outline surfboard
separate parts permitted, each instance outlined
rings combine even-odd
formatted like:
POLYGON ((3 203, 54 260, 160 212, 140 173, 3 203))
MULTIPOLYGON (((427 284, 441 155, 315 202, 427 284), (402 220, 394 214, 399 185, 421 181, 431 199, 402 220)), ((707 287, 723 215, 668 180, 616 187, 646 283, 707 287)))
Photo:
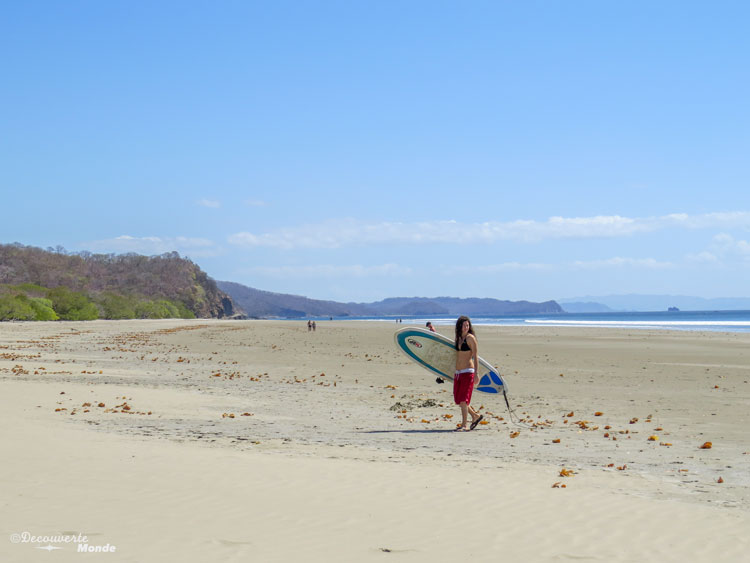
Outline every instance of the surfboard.
MULTIPOLYGON (((442 335, 425 329, 413 327, 399 329, 394 335, 394 339, 397 346, 406 356, 431 373, 452 382, 454 378, 457 351, 456 353, 454 341, 442 335)), ((497 370, 480 356, 478 360, 479 364, 477 391, 494 394, 507 392, 507 384, 497 370)))

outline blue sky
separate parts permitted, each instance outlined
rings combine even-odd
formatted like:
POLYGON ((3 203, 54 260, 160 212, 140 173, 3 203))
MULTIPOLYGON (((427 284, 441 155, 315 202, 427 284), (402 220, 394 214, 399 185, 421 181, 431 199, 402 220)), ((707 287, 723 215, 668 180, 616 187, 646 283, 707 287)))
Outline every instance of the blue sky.
POLYGON ((18 2, 4 6, 0 43, 4 55, 0 99, 0 187, 3 203, 0 242, 101 252, 156 254, 174 250, 196 262, 215 279, 234 281, 262 289, 344 301, 370 301, 392 296, 469 296, 537 300, 624 293, 670 293, 707 297, 750 296, 750 38, 746 29, 750 8, 745 2, 520 2, 358 1, 276 2, 18 2))

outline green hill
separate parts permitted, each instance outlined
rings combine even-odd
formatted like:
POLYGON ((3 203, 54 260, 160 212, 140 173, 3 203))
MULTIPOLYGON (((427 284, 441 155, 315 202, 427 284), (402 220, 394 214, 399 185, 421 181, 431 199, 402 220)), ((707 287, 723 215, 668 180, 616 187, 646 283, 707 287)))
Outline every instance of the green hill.
POLYGON ((74 320, 142 318, 219 318, 231 316, 236 312, 231 298, 219 289, 214 281, 194 263, 175 252, 150 257, 133 254, 116 255, 112 254, 68 253, 63 250, 44 249, 16 244, 0 245, 0 320, 74 320))

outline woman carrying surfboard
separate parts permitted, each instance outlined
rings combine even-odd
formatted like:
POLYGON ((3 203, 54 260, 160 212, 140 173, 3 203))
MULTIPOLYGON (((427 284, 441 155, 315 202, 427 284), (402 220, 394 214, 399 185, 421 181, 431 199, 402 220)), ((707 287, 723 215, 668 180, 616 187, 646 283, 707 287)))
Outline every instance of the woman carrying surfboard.
POLYGON ((456 430, 461 431, 474 430, 483 418, 470 405, 475 379, 475 371, 478 365, 478 347, 476 338, 469 317, 462 316, 457 319, 455 331, 456 364, 453 390, 455 403, 461 407, 462 421, 456 430), (471 426, 467 428, 469 414, 472 419, 471 426))

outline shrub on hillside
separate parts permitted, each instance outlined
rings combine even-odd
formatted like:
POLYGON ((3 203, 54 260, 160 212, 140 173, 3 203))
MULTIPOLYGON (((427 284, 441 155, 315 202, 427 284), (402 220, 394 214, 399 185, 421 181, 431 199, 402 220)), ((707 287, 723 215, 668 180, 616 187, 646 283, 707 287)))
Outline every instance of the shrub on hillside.
POLYGON ((29 301, 32 308, 34 310, 35 316, 34 320, 43 321, 59 320, 59 317, 54 310, 52 305, 52 301, 49 299, 39 297, 37 298, 30 298, 29 301))
POLYGON ((166 300, 146 300, 139 302, 136 306, 136 315, 138 318, 149 319, 181 318, 195 318, 195 315, 182 304, 166 300))
POLYGON ((31 283, 24 283, 12 287, 12 289, 20 293, 22 293, 30 297, 41 297, 45 296, 49 289, 39 285, 31 283))
POLYGON ((107 319, 119 320, 126 319, 132 319, 136 318, 136 311, 137 299, 120 295, 113 293, 107 293, 99 297, 97 301, 102 311, 102 316, 107 319))
POLYGON ((30 298, 22 294, 8 294, 0 296, 0 321, 17 320, 39 320, 43 321, 52 320, 57 320, 58 316, 52 308, 51 303, 48 299, 40 298, 30 298))
POLYGON ((2 295, 0 298, 0 320, 6 321, 9 320, 33 320, 34 316, 34 312, 25 296, 11 295, 2 295))
POLYGON ((87 295, 81 292, 72 291, 66 287, 61 287, 50 289, 47 293, 47 298, 51 300, 52 306, 60 319, 77 321, 84 320, 93 320, 99 318, 99 312, 97 306, 91 301, 87 295))

